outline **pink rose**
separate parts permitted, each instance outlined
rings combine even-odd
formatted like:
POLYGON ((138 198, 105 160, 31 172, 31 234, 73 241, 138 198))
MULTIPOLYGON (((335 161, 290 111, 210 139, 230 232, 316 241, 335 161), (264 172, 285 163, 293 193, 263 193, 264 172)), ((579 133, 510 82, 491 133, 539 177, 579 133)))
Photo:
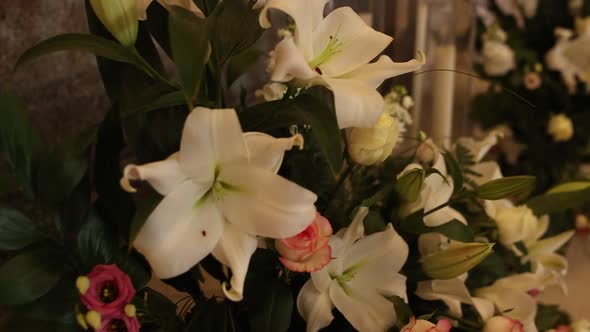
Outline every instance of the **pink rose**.
POLYGON ((557 332, 571 332, 572 330, 573 329, 569 326, 563 325, 558 326, 554 331, 557 332))
POLYGON ((281 256, 279 259, 284 266, 291 271, 300 272, 313 272, 322 268, 330 262, 331 258, 331 248, 328 244, 332 232, 332 228, 329 221, 318 213, 312 224, 300 233, 292 237, 285 239, 279 239, 275 241, 276 247, 281 256))
POLYGON ((88 276, 78 278, 77 284, 81 295, 81 301, 88 310, 92 310, 97 312, 104 318, 119 315, 123 312, 126 305, 130 303, 136 292, 132 283, 128 275, 121 271, 115 264, 111 265, 99 265, 95 266, 88 276))
POLYGON ((519 321, 503 316, 495 316, 486 321, 486 323, 484 327, 483 332, 523 332, 524 330, 523 324, 519 321))
POLYGON ((418 320, 414 317, 412 317, 409 323, 401 329, 401 332, 449 332, 451 329, 451 324, 448 320, 444 319, 439 320, 436 325, 426 320, 418 320))
POLYGON ((95 330, 95 332, 139 332, 140 328, 140 325, 137 317, 130 317, 120 311, 119 315, 103 317, 102 322, 100 329, 95 330))
POLYGON ((542 84, 542 79, 540 75, 538 73, 534 72, 529 72, 525 74, 523 82, 525 86, 528 90, 537 90, 542 84))

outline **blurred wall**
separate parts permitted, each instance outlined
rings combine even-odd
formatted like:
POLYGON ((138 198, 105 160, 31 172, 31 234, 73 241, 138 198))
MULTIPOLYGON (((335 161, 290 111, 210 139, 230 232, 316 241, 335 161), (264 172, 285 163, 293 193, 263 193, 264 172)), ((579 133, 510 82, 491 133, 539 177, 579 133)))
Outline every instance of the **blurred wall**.
POLYGON ((63 52, 43 57, 24 66, 17 72, 13 71, 14 64, 21 53, 39 41, 58 34, 73 32, 86 32, 86 21, 83 0, 5 0, 0 2, 0 86, 11 86, 26 99, 28 110, 32 115, 35 124, 49 143, 53 145, 74 132, 99 122, 101 117, 108 108, 108 102, 98 73, 94 56, 75 52, 63 52))

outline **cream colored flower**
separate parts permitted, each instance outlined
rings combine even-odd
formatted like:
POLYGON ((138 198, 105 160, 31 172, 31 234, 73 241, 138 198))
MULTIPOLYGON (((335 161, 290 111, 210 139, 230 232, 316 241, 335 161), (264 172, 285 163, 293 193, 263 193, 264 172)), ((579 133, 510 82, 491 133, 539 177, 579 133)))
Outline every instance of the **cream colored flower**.
POLYGON ((377 164, 386 160, 391 154, 395 145, 398 140, 400 132, 400 122, 384 111, 381 115, 378 121, 373 128, 352 128, 348 130, 347 141, 348 139, 348 152, 353 161, 361 165, 369 166, 377 164))
POLYGON ((137 37, 138 29, 138 20, 135 0, 90 0, 90 3, 96 15, 111 34, 123 45, 129 47, 134 45, 137 37))
POLYGON ((547 133, 552 136, 555 142, 567 142, 573 137, 574 133, 574 128, 572 120, 565 114, 561 113, 562 114, 552 115, 548 123, 547 128, 547 133))
POLYGON ((576 35, 572 30, 561 28, 556 28, 555 33, 557 37, 557 44, 546 54, 546 61, 548 68, 561 72, 562 78, 567 86, 570 93, 576 93, 578 80, 587 84, 586 92, 590 92, 590 17, 583 19, 577 19, 576 24, 576 35))
POLYGON ((502 42, 494 40, 487 41, 484 41, 484 45, 482 51, 484 71, 487 75, 494 76, 503 76, 515 68, 516 64, 514 51, 506 44, 502 42))

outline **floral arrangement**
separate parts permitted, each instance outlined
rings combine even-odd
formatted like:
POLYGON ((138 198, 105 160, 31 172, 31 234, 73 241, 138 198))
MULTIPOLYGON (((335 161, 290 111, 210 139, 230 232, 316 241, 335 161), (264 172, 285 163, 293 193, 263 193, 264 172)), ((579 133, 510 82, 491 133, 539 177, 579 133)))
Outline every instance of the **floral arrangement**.
POLYGON ((395 87, 383 97, 377 89, 386 79, 419 69, 425 57, 398 64, 385 55, 372 62, 393 40, 367 26, 350 7, 339 8, 324 16, 325 0, 199 1, 90 0, 86 2, 90 34, 57 35, 32 47, 21 56, 16 69, 38 57, 55 51, 74 50, 95 53, 112 106, 102 122, 49 149, 31 124, 21 99, 8 89, 0 93, 0 150, 10 169, 3 190, 26 200, 26 208, 0 207, 0 249, 11 257, 0 266, 0 306, 11 311, 2 328, 8 331, 406 331, 588 331, 588 321, 573 322, 555 306, 539 304, 536 297, 548 286, 563 286, 568 263, 561 253, 574 232, 546 233, 551 222, 548 214, 581 205, 590 182, 563 183, 545 194, 528 198, 536 180, 529 176, 503 177, 497 162, 484 159, 498 140, 495 132, 481 140, 460 137, 449 150, 438 147, 422 132, 418 137, 403 137, 413 102, 404 87, 395 87), (269 81, 256 92, 248 91, 247 83, 263 76, 256 69, 256 61, 266 62, 269 81), (175 303, 152 285, 161 281, 186 296, 175 303), (259 50, 265 37, 277 37, 266 56, 259 50), (171 60, 170 74, 161 59, 171 60))
POLYGON ((491 83, 488 90, 476 96, 473 102, 473 118, 486 130, 498 129, 505 137, 499 149, 503 169, 510 175, 522 172, 536 176, 539 193, 558 183, 587 177, 588 147, 590 142, 586 133, 590 124, 588 108, 589 92, 587 60, 590 2, 581 0, 555 1, 535 0, 514 1, 510 0, 494 0, 479 4, 480 17, 477 40, 480 60, 476 68, 478 73, 491 83), (550 155, 560 158, 545 158, 550 155))

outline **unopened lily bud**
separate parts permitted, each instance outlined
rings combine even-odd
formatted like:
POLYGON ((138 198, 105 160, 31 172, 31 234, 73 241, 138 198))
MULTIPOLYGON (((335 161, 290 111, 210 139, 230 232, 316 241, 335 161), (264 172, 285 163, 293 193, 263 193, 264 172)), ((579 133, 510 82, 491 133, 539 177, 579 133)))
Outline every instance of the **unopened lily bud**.
POLYGON ((519 320, 514 320, 504 316, 495 316, 486 321, 486 323, 483 329, 483 332, 523 332, 524 330, 523 324, 519 320))
POLYGON ((433 279, 438 279, 445 280, 454 278, 467 272, 480 263, 489 255, 491 254, 494 244, 484 243, 458 243, 452 245, 447 249, 424 257, 420 260, 424 273, 433 279))
POLYGON ((348 151, 353 161, 361 165, 369 166, 377 164, 382 162, 390 156, 395 145, 399 137, 399 124, 395 118, 384 112, 381 116, 376 124, 373 128, 353 128, 349 130, 348 137, 348 151))
POLYGON ((572 120, 564 114, 556 114, 558 115, 553 115, 549 121, 547 128, 547 133, 552 136, 555 142, 564 142, 568 141, 573 137, 574 133, 574 129, 572 120))
POLYGON ((129 47, 134 46, 138 32, 138 23, 137 0, 90 0, 91 5, 96 15, 111 34, 123 45, 129 47))

